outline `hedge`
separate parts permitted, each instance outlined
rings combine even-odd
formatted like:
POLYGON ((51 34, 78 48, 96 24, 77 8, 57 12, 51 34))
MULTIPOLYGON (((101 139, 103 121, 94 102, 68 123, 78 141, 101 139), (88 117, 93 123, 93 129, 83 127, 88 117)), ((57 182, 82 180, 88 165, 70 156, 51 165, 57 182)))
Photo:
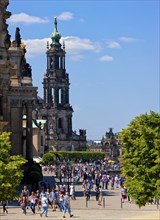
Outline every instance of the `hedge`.
POLYGON ((62 159, 69 160, 67 159, 72 160, 81 159, 82 161, 86 161, 95 160, 93 161, 101 160, 105 158, 105 153, 103 152, 94 152, 78 151, 50 151, 43 155, 42 159, 43 159, 42 163, 47 165, 48 164, 53 164, 56 160, 57 157, 60 160, 64 160, 62 159))

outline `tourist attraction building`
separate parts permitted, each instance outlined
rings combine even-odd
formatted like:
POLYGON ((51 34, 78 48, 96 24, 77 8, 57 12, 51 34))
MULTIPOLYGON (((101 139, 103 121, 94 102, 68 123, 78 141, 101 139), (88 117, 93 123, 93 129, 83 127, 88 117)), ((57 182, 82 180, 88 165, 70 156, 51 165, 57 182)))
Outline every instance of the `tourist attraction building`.
POLYGON ((65 51, 65 44, 63 41, 63 46, 60 42, 61 36, 58 31, 57 26, 57 19, 55 16, 54 21, 54 31, 51 35, 51 43, 47 42, 47 49, 46 53, 47 57, 47 65, 46 72, 43 79, 43 88, 44 94, 43 101, 43 105, 38 105, 37 107, 38 115, 38 119, 46 119, 46 146, 51 150, 75 150, 79 151, 86 150, 86 130, 82 129, 79 130, 79 135, 72 131, 72 119, 73 109, 69 101, 69 75, 66 71, 65 56, 66 52, 65 51))
POLYGON ((120 160, 121 150, 121 146, 120 137, 119 133, 115 133, 113 132, 113 128, 109 128, 109 131, 106 132, 104 136, 103 136, 101 140, 97 141, 92 141, 88 142, 88 147, 89 151, 100 152, 105 152, 106 155, 106 159, 115 161, 115 162, 120 160))
POLYGON ((61 36, 58 32, 57 27, 57 19, 54 20, 54 31, 51 36, 51 44, 47 43, 47 68, 43 80, 44 97, 41 100, 37 95, 37 87, 33 86, 32 81, 32 71, 31 67, 25 58, 26 50, 25 46, 21 40, 20 29, 17 27, 15 31, 15 39, 11 42, 6 21, 12 14, 6 10, 10 0, 3 0, 0 4, 0 133, 6 131, 11 132, 12 155, 22 154, 27 160, 32 160, 34 155, 40 155, 49 150, 77 150, 81 151, 86 149, 86 130, 80 129, 78 134, 72 131, 72 119, 73 109, 69 102, 69 75, 66 71, 65 62, 65 45, 61 45, 60 40, 61 36))
POLYGON ((5 0, 0 2, 0 127, 1 131, 7 131, 11 132, 12 155, 22 154, 28 160, 33 158, 32 130, 32 115, 33 105, 37 97, 37 87, 32 86, 32 73, 31 66, 27 62, 25 56, 26 51, 25 46, 21 41, 20 31, 17 27, 15 33, 15 38, 13 42, 10 41, 10 36, 7 29, 6 19, 10 17, 11 13, 5 10, 10 2, 7 0, 5 0), (26 122, 26 127, 27 128, 23 129, 23 121, 24 115, 26 116, 25 120, 26 122))

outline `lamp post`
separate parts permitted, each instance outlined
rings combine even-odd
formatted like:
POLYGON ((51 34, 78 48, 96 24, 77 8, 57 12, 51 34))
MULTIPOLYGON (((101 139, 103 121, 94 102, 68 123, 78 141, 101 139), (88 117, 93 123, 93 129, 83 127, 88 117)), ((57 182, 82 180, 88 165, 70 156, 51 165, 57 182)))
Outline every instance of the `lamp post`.
POLYGON ((69 182, 70 174, 70 165, 68 161, 67 164, 67 170, 66 168, 67 172, 67 182, 68 190, 68 194, 70 191, 70 180, 69 182))
POLYGON ((49 111, 50 107, 49 103, 46 107, 47 110, 46 115, 46 135, 45 140, 46 138, 45 143, 46 141, 45 146, 45 151, 47 152, 49 149, 49 145, 48 147, 50 138, 49 131, 49 116, 50 118, 49 111))

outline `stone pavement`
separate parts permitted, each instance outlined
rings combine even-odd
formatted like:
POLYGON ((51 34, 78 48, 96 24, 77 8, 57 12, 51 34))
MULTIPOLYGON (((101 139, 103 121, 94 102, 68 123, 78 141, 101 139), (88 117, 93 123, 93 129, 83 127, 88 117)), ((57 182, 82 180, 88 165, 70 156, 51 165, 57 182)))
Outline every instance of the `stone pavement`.
MULTIPOLYGON (((127 202, 123 203, 121 208, 121 202, 120 189, 108 190, 104 191, 104 198, 101 206, 98 205, 95 199, 94 193, 93 192, 90 201, 86 204, 86 200, 83 196, 82 185, 76 185, 76 192, 77 196, 76 200, 71 200, 71 207, 73 215, 72 219, 79 220, 136 220, 160 220, 160 207, 157 207, 157 205, 147 205, 139 209, 135 204, 131 204, 127 202)), ((40 217, 40 210, 34 216, 29 208, 26 215, 22 214, 22 210, 19 206, 17 207, 11 206, 8 208, 9 214, 2 214, 2 207, 0 207, 0 220, 32 220, 49 219, 62 220, 64 215, 58 209, 54 212, 49 208, 48 218, 44 216, 40 217)), ((66 219, 71 219, 67 212, 66 214, 66 219)))

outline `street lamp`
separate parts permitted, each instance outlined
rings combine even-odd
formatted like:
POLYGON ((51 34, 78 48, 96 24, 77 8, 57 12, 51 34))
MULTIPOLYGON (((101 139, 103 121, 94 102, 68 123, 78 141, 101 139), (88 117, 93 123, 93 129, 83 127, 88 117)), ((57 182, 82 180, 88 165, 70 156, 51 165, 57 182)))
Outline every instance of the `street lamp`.
POLYGON ((67 164, 67 170, 66 168, 67 172, 67 176, 68 180, 67 179, 68 190, 68 194, 70 191, 70 180, 69 182, 70 174, 70 165, 68 161, 67 164))

